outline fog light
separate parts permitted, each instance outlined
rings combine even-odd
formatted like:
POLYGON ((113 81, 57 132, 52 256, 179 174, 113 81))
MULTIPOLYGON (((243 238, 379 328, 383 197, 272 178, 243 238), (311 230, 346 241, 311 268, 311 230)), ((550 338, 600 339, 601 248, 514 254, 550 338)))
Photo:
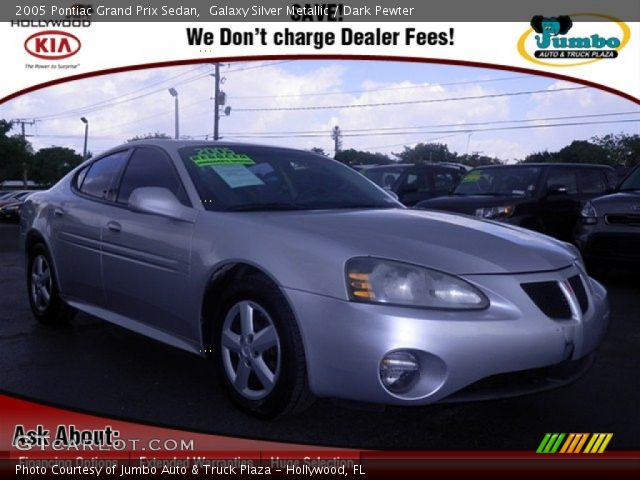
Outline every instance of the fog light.
POLYGON ((380 368, 380 378, 382 383, 386 389, 393 393, 403 393, 408 391, 418 380, 420 376, 420 364, 417 356, 410 352, 406 351, 395 351, 386 354, 381 363, 380 368))

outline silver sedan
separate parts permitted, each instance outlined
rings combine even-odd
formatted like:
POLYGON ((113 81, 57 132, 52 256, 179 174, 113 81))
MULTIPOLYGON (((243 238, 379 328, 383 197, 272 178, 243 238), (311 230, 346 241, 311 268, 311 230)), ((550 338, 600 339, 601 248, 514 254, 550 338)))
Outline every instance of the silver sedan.
POLYGON ((125 144, 79 166, 48 191, 32 194, 23 207, 21 231, 26 260, 28 295, 35 318, 50 325, 67 321, 79 310, 201 356, 212 356, 228 394, 241 408, 257 416, 272 417, 301 411, 318 396, 381 404, 420 405, 440 401, 513 395, 567 383, 583 372, 605 333, 609 310, 606 289, 586 275, 581 256, 573 246, 520 228, 464 216, 406 209, 382 189, 348 167, 320 155, 288 149, 238 144, 149 140, 125 144))

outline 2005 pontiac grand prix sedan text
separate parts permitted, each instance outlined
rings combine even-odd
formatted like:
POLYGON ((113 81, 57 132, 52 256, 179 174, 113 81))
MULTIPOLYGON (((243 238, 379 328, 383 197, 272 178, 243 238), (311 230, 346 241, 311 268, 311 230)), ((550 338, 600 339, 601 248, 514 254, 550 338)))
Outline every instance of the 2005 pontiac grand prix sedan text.
POLYGON ((587 276, 578 250, 568 244, 520 228, 465 216, 406 209, 379 187, 345 165, 308 152, 243 144, 148 140, 120 146, 76 168, 50 190, 31 195, 22 209, 21 232, 26 255, 28 294, 34 315, 44 323, 61 323, 80 310, 204 357, 210 350, 229 395, 241 408, 259 416, 271 417, 300 411, 319 396, 382 404, 421 405, 443 400, 511 395, 568 382, 583 372, 604 334, 609 314, 607 293, 599 283, 587 276))

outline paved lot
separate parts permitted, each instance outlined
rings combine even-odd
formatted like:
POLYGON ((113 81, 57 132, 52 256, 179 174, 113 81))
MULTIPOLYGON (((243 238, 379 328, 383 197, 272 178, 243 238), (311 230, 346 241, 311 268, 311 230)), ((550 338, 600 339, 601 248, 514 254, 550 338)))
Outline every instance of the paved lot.
POLYGON ((271 422, 257 421, 236 411, 219 389, 206 361, 83 314, 77 316, 70 326, 59 328, 41 327, 31 316, 26 298, 22 260, 18 252, 16 225, 0 224, 0 390, 47 402, 116 417, 214 433, 304 443, 367 448, 417 449, 535 449, 544 432, 614 432, 609 449, 640 449, 640 281, 637 275, 618 273, 607 280, 612 302, 612 318, 609 332, 592 369, 574 385, 557 390, 513 399, 462 404, 437 405, 418 408, 388 408, 383 413, 348 409, 324 399, 298 417, 271 422))

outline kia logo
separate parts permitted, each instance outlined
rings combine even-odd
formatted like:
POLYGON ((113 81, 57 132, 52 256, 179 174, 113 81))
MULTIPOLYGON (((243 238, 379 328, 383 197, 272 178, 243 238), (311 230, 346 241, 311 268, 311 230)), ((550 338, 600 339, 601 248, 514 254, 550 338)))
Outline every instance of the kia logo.
POLYGON ((76 36, 67 32, 54 30, 49 30, 36 33, 27 38, 24 44, 25 50, 31 55, 38 58, 48 60, 58 60, 70 57, 77 53, 81 47, 81 42, 76 36))

